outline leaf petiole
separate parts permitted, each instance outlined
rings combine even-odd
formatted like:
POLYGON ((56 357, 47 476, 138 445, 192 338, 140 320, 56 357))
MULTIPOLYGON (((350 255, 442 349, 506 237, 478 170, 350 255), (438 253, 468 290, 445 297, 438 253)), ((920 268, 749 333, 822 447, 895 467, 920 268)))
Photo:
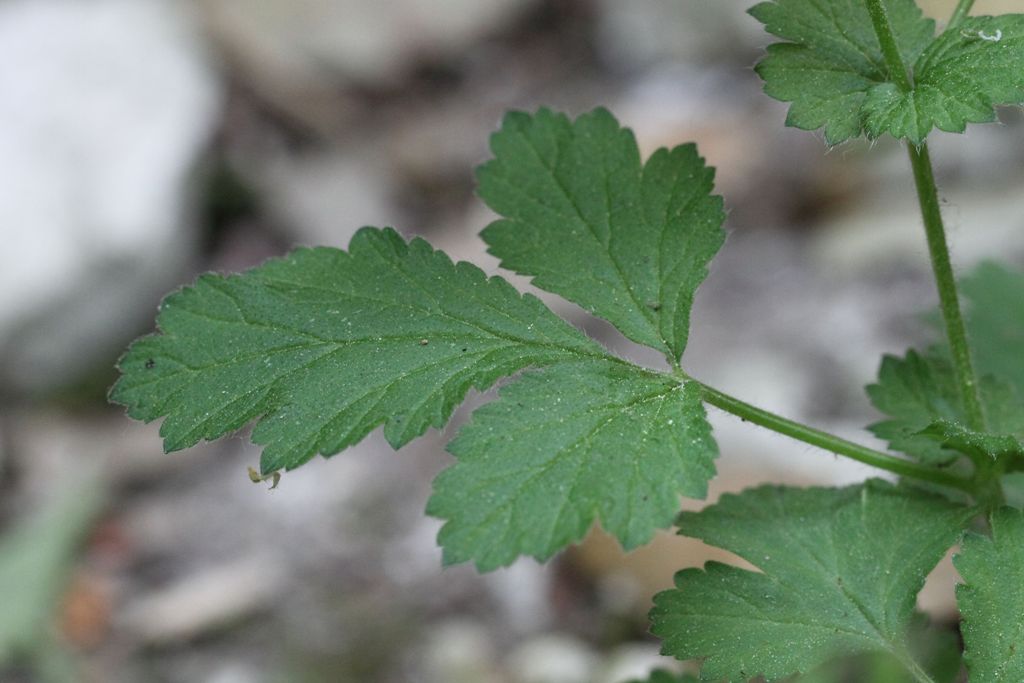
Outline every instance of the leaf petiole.
POLYGON ((905 92, 911 91, 913 87, 908 71, 900 52, 889 18, 887 9, 881 0, 866 0, 867 7, 891 77, 899 88, 905 92))
POLYGON ((975 0, 960 0, 947 26, 947 31, 954 29, 968 16, 974 4, 975 0))
POLYGON ((749 422, 822 449, 893 473, 970 493, 974 490, 971 481, 944 471, 929 467, 866 447, 809 426, 798 423, 747 403, 695 380, 700 385, 705 402, 749 422))
POLYGON ((937 189, 927 143, 923 143, 919 148, 908 144, 908 148, 932 264, 940 300, 940 305, 952 356, 954 370, 970 428, 985 432, 986 425, 973 366, 951 261, 938 199, 937 189))

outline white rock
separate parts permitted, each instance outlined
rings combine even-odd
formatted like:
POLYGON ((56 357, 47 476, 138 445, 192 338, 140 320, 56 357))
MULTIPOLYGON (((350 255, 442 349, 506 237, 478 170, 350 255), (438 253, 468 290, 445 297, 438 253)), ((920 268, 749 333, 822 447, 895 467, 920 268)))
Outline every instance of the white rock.
POLYGON ((495 602, 500 605, 503 619, 512 631, 523 633, 536 632, 550 625, 553 618, 550 596, 552 591, 552 571, 530 558, 521 558, 510 566, 485 575, 485 580, 495 602))
POLYGON ((656 669, 676 670, 676 662, 659 654, 659 647, 654 644, 629 644, 618 647, 611 653, 598 676, 594 679, 594 683, 619 683, 635 679, 640 680, 645 678, 656 669))
POLYGON ((0 381, 27 388, 60 382, 98 357, 105 357, 141 322, 131 315, 153 307, 158 292, 169 286, 190 248, 189 232, 184 228, 183 199, 189 170, 210 133, 218 107, 218 90, 177 4, 166 0, 13 0, 0 5, 0 170, 0 207, 4 245, 0 258, 0 381))
POLYGON ((479 624, 470 621, 454 620, 432 626, 427 639, 424 665, 427 681, 441 683, 491 683, 498 679, 492 668, 496 659, 494 646, 487 638, 485 629, 479 624))
POLYGON ((513 679, 522 683, 591 683, 597 663, 596 654, 581 641, 566 635, 550 634, 527 641, 510 655, 509 666, 513 679))

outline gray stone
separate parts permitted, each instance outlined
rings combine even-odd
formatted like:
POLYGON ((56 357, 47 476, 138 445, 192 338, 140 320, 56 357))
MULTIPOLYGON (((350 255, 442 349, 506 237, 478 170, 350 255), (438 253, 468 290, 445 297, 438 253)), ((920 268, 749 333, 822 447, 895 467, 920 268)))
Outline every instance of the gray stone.
POLYGON ((441 57, 457 53, 531 4, 531 0, 328 0, 196 0, 216 37, 237 60, 250 77, 264 79, 263 85, 280 86, 292 91, 318 88, 324 81, 353 80, 378 83, 395 79, 418 58, 425 56, 441 57))
POLYGON ((509 667, 513 680, 523 683, 590 683, 598 663, 597 655, 589 646, 577 638, 564 634, 551 633, 537 636, 525 642, 509 655, 509 667))
POLYGON ((61 384, 101 358, 107 360, 152 312, 158 296, 176 280, 193 247, 184 202, 190 171, 213 126, 218 107, 218 88, 178 4, 167 0, 13 0, 0 6, 0 186, 0 213, 4 221, 4 245, 0 257, 0 380, 9 387, 35 389, 61 384))

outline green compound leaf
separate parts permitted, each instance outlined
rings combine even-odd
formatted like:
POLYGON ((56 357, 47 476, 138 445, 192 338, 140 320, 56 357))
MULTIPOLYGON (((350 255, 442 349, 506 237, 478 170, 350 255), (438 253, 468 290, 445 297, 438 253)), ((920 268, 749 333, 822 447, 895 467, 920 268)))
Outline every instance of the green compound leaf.
POLYGON ((1024 273, 1013 272, 996 263, 984 263, 961 282, 961 290, 970 304, 967 313, 967 325, 977 370, 980 374, 990 374, 1011 384, 1020 396, 1024 396, 1024 355, 1021 351, 1024 346, 1024 273))
POLYGON ((687 569, 676 575, 677 588, 657 595, 651 615, 653 633, 663 639, 663 653, 682 659, 705 658, 702 680, 746 681, 761 674, 770 681, 813 669, 833 657, 864 652, 888 652, 913 668, 908 652, 916 596, 927 575, 956 540, 973 511, 936 497, 876 480, 843 489, 763 487, 723 497, 719 503, 698 513, 684 513, 680 518, 681 533, 733 552, 757 566, 764 574, 713 562, 701 570, 687 569))
POLYGON ((489 278, 473 265, 453 262, 418 238, 407 244, 395 231, 367 228, 354 235, 348 252, 330 248, 303 249, 237 276, 208 275, 164 300, 157 322, 162 332, 136 341, 119 365, 123 374, 111 392, 111 399, 128 407, 130 416, 148 421, 167 416, 160 430, 169 451, 228 434, 259 418, 252 440, 265 446, 261 463, 263 473, 299 466, 317 454, 330 455, 356 443, 381 424, 388 441, 397 448, 431 427, 441 427, 470 388, 487 388, 498 379, 520 370, 583 357, 603 357, 602 349, 553 314, 535 297, 521 295, 501 278, 489 278))
POLYGON ((889 16, 902 56, 913 77, 913 89, 905 92, 894 81, 885 62, 864 0, 775 0, 757 5, 750 12, 765 25, 767 31, 789 42, 772 45, 757 69, 770 96, 791 103, 787 124, 810 131, 824 127, 827 142, 834 145, 863 134, 873 139, 887 133, 919 145, 933 128, 962 133, 967 123, 995 121, 994 105, 1024 103, 1024 14, 969 18, 956 28, 934 38, 935 22, 925 18, 913 0, 885 0, 889 16))
POLYGON ((936 354, 923 355, 911 350, 903 359, 886 355, 881 365, 878 383, 868 387, 867 391, 875 407, 893 418, 870 426, 872 432, 889 442, 892 448, 931 464, 947 464, 958 457, 958 451, 993 457, 1024 452, 1024 407, 1013 388, 986 376, 981 382, 981 398, 989 429, 986 433, 974 431, 967 426, 968 417, 961 401, 959 389, 950 362, 936 354))
POLYGON ((459 461, 438 477, 427 513, 448 520, 439 535, 447 564, 473 560, 482 572, 506 565, 520 555, 529 555, 543 561, 568 544, 582 539, 596 519, 628 549, 649 541, 656 529, 670 526, 679 508, 679 496, 704 497, 717 453, 705 415, 698 386, 610 359, 558 365, 526 376, 501 391, 500 399, 479 409, 448 448, 459 461))
POLYGON ((887 132, 896 137, 906 137, 915 143, 922 142, 933 127, 950 132, 963 133, 967 124, 996 121, 995 105, 1024 103, 1024 15, 969 17, 956 28, 945 32, 930 45, 914 66, 915 87, 912 93, 901 93, 891 83, 875 89, 869 95, 866 126, 872 138, 887 132))
POLYGON ((634 136, 602 108, 571 121, 567 117, 542 109, 535 116, 511 112, 490 142, 495 158, 478 169, 480 197, 502 217, 481 234, 505 268, 534 277, 534 285, 569 299, 610 322, 632 340, 662 351, 674 364, 682 354, 688 338, 690 312, 695 291, 707 275, 708 264, 724 242, 722 199, 712 195, 714 171, 706 166, 693 145, 657 150, 643 166, 634 136))
POLYGON ((957 598, 962 616, 961 628, 965 644, 965 656, 972 683, 999 683, 1024 680, 1024 560, 1024 512, 1005 508, 994 513, 991 519, 992 538, 972 533, 965 538, 961 551, 953 560, 964 582, 957 587, 957 598))
MULTIPOLYGON (((749 12, 764 24, 768 32, 786 41, 769 46, 767 55, 755 68, 765 83, 765 93, 776 99, 791 103, 786 125, 808 130, 823 128, 827 144, 834 145, 863 134, 870 107, 870 95, 875 88, 891 86, 889 72, 864 0, 774 0, 756 5, 749 12)), ((886 0, 890 21, 905 64, 913 64, 934 39, 935 22, 925 18, 913 0, 886 0)))
POLYGON ((0 671, 11 671, 8 666, 31 655, 43 657, 39 652, 53 636, 54 621, 74 566, 75 549, 83 542, 92 523, 106 502, 103 480, 99 470, 86 465, 86 472, 68 476, 61 486, 59 495, 26 521, 0 535, 0 633, 0 671))

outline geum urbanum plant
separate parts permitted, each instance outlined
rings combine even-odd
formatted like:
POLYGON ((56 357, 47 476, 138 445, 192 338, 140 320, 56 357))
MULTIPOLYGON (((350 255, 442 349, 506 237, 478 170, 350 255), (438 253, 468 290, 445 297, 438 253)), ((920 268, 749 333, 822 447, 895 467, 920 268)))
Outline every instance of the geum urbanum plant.
POLYGON ((926 139, 933 128, 962 133, 967 123, 995 120, 994 105, 1024 102, 1024 15, 969 17, 972 0, 963 0, 942 32, 911 0, 772 0, 750 10, 780 40, 757 67, 769 95, 791 103, 788 124, 823 131, 829 145, 886 134, 906 141, 938 289, 945 339, 931 348, 884 359, 869 397, 888 419, 871 427, 897 454, 879 452, 760 409, 702 383, 681 367, 693 297, 724 240, 722 199, 713 195, 713 174, 692 144, 658 151, 642 164, 633 135, 602 108, 573 120, 551 111, 509 114, 491 142, 494 158, 479 168, 479 195, 501 217, 481 234, 502 265, 610 322, 629 339, 664 353, 668 369, 643 368, 619 358, 504 281, 389 229, 362 228, 347 249, 302 249, 239 275, 207 275, 164 300, 158 319, 159 333, 136 341, 120 363, 122 374, 110 396, 140 420, 164 419, 161 431, 167 451, 226 435, 254 421, 263 477, 342 451, 379 427, 395 449, 446 421, 471 388, 483 389, 519 372, 494 401, 477 410, 448 447, 457 462, 438 477, 426 512, 445 521, 439 537, 446 563, 473 562, 483 572, 507 565, 523 554, 543 561, 580 539, 597 520, 629 550, 676 521, 683 533, 732 552, 758 567, 759 573, 717 563, 679 573, 676 588, 656 595, 650 621, 668 656, 702 659, 702 680, 776 680, 812 670, 839 656, 882 652, 919 682, 952 680, 961 664, 939 672, 919 653, 926 620, 915 611, 915 598, 930 570, 955 543, 965 665, 974 683, 1024 681, 1024 515, 1006 503, 1024 463, 1024 277, 988 264, 964 283, 972 308, 965 320, 951 266, 926 139), (900 476, 897 484, 876 480, 844 488, 759 487, 729 496, 700 512, 678 515, 680 497, 705 497, 717 452, 704 404, 796 439, 900 476))

